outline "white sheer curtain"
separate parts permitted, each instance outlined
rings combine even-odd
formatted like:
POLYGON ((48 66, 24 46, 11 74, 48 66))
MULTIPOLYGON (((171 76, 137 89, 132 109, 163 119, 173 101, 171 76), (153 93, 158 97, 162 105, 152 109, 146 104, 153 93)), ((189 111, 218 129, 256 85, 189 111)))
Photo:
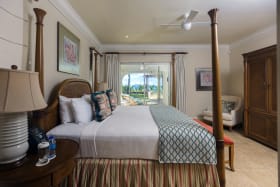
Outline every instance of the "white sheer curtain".
POLYGON ((186 77, 186 73, 185 71, 186 65, 184 61, 184 55, 182 54, 178 54, 176 55, 175 56, 175 63, 176 81, 176 108, 180 111, 184 113, 188 112, 187 111, 187 90, 186 77))
POLYGON ((114 90, 118 98, 118 105, 120 102, 120 66, 119 55, 117 54, 106 54, 105 59, 107 70, 107 79, 108 87, 114 90))

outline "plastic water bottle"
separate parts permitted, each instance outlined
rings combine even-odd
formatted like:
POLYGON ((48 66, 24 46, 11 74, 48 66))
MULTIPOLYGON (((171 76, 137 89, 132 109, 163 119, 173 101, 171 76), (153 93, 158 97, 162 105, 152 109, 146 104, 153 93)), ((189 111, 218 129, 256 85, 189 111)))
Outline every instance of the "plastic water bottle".
POLYGON ((56 156, 56 141, 53 135, 51 135, 48 137, 49 143, 49 158, 50 160, 55 158, 56 156))

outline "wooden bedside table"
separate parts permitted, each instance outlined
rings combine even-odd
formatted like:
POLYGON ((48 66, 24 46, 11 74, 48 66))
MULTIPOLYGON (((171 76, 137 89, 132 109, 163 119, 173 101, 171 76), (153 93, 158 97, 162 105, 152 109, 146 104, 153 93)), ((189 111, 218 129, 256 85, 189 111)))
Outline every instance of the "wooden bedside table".
POLYGON ((50 163, 45 166, 40 167, 36 167, 35 165, 38 159, 38 155, 34 154, 35 155, 27 155, 25 163, 21 166, 8 170, 0 171, 0 187, 18 187, 16 186, 25 187, 43 187, 58 186, 63 180, 67 176, 69 176, 68 184, 70 187, 69 182, 71 183, 71 178, 72 172, 76 164, 74 158, 78 150, 78 145, 75 141, 63 139, 57 139, 56 142, 57 146, 56 147, 56 158, 50 161, 50 163))

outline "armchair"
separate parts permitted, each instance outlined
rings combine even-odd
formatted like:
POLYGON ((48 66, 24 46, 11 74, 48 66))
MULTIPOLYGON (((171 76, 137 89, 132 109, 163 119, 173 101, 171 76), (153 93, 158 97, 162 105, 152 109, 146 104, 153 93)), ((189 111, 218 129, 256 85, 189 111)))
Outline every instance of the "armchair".
MULTIPOLYGON (((228 126, 231 131, 232 129, 232 127, 242 122, 243 120, 243 105, 242 100, 240 97, 236 96, 228 96, 224 95, 226 96, 222 96, 222 105, 223 111, 222 115, 223 123, 224 126, 228 126)), ((204 120, 212 122, 213 120, 213 114, 212 110, 206 109, 208 110, 203 111, 202 115, 204 120)))

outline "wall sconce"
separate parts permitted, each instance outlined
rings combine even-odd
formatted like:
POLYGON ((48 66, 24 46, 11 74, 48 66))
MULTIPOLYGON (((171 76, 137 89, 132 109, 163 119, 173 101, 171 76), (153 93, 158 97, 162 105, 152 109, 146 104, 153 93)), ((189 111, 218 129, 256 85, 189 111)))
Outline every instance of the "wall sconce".
POLYGON ((11 163, 16 162, 24 158, 28 149, 28 125, 27 112, 44 108, 47 106, 41 92, 39 84, 38 73, 36 72, 21 71, 17 70, 4 69, 0 68, 0 164, 7 164, 11 163))

